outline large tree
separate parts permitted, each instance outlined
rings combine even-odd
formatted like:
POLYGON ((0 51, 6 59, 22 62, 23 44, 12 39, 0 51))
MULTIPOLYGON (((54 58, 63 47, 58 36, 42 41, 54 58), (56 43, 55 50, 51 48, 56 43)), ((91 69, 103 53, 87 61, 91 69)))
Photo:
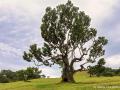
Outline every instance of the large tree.
POLYGON ((106 37, 99 37, 97 36, 97 32, 95 28, 90 27, 90 21, 91 21, 90 17, 83 12, 84 11, 79 11, 79 8, 75 6, 68 0, 69 1, 65 4, 58 5, 56 8, 47 7, 46 10, 46 11, 42 19, 41 30, 41 35, 44 40, 44 46, 41 48, 40 48, 35 44, 30 46, 30 48, 28 52, 24 52, 23 59, 29 62, 34 62, 36 66, 37 65, 41 65, 50 66, 50 67, 55 64, 59 65, 62 69, 62 81, 65 82, 74 82, 73 74, 84 69, 84 65, 88 63, 92 63, 94 62, 102 56, 104 55, 105 51, 103 48, 103 46, 107 44, 107 39, 104 38, 106 37), (74 63, 76 63, 80 64, 80 68, 76 70, 74 68, 74 63), (80 62, 85 62, 81 64, 80 62))

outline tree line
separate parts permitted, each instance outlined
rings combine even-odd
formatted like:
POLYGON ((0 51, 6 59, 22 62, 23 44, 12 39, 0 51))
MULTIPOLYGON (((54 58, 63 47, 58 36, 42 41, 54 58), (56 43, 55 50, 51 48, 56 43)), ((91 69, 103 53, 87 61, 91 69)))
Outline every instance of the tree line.
POLYGON ((35 67, 28 67, 27 69, 23 70, 24 69, 16 71, 8 70, 1 70, 0 73, 0 83, 5 83, 19 81, 27 81, 33 79, 35 79, 43 77, 45 78, 46 76, 42 74, 42 71, 35 67))
POLYGON ((103 58, 98 61, 97 65, 92 66, 88 66, 88 71, 87 72, 89 73, 90 77, 95 76, 99 77, 102 76, 120 76, 120 68, 118 69, 113 69, 109 67, 105 67, 104 64, 105 66, 105 60, 103 58))

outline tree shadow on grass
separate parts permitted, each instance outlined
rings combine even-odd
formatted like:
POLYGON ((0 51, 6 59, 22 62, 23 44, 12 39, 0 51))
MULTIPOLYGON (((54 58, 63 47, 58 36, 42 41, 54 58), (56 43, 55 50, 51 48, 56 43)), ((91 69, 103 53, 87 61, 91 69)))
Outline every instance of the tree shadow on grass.
POLYGON ((32 82, 29 80, 25 81, 23 82, 32 82))

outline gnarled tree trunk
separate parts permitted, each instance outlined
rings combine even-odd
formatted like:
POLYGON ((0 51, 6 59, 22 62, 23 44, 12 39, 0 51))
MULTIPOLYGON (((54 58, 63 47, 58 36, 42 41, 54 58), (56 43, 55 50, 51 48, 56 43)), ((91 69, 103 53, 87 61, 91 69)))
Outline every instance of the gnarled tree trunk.
POLYGON ((75 81, 73 76, 73 72, 71 68, 67 65, 64 65, 62 73, 62 82, 67 82, 74 83, 75 81))

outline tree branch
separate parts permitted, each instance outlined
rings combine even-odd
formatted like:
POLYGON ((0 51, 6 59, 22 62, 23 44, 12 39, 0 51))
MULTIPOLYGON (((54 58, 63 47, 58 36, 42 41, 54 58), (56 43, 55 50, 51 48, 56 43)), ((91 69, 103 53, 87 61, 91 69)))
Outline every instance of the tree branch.
POLYGON ((87 54, 83 54, 80 58, 74 58, 71 62, 70 66, 73 67, 73 65, 75 62, 79 62, 83 60, 82 59, 84 56, 85 55, 87 54))
POLYGON ((31 60, 34 64, 36 66, 42 66, 44 64, 39 64, 39 62, 37 63, 36 64, 35 60, 31 60))
POLYGON ((86 62, 80 65, 81 68, 76 70, 74 70, 74 73, 76 73, 76 72, 86 70, 86 69, 83 65, 87 64, 89 62, 86 62))

